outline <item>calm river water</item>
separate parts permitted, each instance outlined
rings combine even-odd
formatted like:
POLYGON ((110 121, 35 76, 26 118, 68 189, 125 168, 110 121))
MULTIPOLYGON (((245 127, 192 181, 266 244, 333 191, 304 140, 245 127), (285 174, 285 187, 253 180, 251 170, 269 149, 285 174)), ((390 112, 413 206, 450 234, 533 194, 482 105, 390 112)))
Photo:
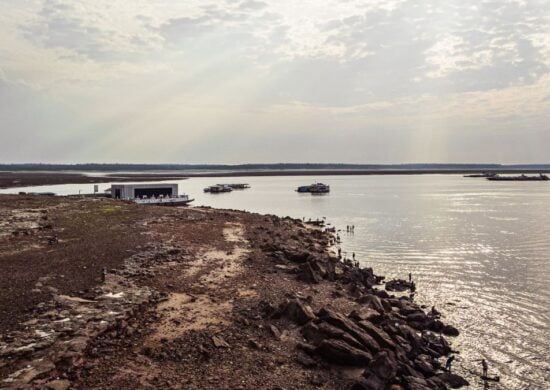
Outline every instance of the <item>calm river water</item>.
MULTIPOLYGON (((458 327, 462 334, 453 341, 453 347, 461 352, 455 362, 457 370, 468 377, 474 390, 484 385, 475 378, 482 371, 476 359, 486 358, 490 363, 489 374, 501 376, 500 385, 490 384, 489 389, 550 389, 550 182, 491 182, 484 179, 466 178, 456 175, 405 175, 398 176, 253 177, 231 178, 197 178, 179 181, 181 190, 195 198, 194 204, 251 211, 300 218, 324 217, 342 231, 342 250, 350 256, 353 251, 364 266, 372 266, 377 274, 405 279, 410 271, 417 283, 417 301, 429 305, 433 304, 445 315, 445 321, 458 327), (202 188, 219 182, 248 182, 252 189, 223 194, 204 194, 202 188), (316 180, 331 185, 331 194, 318 196, 293 192, 298 185, 309 184, 316 180), (355 225, 355 234, 346 234, 346 225, 355 225)), ((62 195, 93 191, 93 184, 35 187, 32 191, 52 191, 62 195)), ((0 192, 15 192, 28 189, 14 189, 0 192)), ((107 188, 109 184, 100 184, 100 190, 107 188)))

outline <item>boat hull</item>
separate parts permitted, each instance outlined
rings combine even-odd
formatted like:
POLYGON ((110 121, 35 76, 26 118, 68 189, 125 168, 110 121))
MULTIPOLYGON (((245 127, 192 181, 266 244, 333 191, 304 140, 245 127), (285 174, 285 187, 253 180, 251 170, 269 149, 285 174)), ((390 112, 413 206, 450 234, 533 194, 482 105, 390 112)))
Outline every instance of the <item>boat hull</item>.
POLYGON ((135 203, 142 205, 166 206, 168 207, 181 206, 186 206, 190 203, 194 201, 194 199, 143 199, 141 200, 135 200, 135 203))

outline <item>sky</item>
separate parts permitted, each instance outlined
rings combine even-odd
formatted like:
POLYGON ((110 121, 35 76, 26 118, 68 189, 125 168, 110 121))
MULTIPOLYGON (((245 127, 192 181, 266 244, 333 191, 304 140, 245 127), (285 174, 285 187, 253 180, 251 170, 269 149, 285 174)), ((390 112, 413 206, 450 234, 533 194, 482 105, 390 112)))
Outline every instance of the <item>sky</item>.
POLYGON ((550 2, 546 0, 422 0, 273 0, 178 1, 171 0, 0 0, 0 163, 44 162, 52 163, 105 162, 168 163, 327 162, 368 163, 447 162, 550 163, 550 2))

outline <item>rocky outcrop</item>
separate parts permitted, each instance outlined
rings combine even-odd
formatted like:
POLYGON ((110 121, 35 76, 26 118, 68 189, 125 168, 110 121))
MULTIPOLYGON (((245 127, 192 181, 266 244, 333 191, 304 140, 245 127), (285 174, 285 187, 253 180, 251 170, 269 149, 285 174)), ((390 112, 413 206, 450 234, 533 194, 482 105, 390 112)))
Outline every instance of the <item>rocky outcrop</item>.
POLYGON ((278 314, 287 317, 299 325, 302 325, 316 318, 310 306, 296 299, 290 301, 281 307, 278 314))
MULTIPOLYGON (((359 268, 343 262, 330 262, 328 258, 311 253, 307 256, 303 254, 292 257, 301 259, 299 278, 312 284, 333 283, 337 286, 332 295, 336 297, 348 296, 360 306, 346 315, 331 307, 323 307, 314 314, 309 306, 298 299, 292 300, 280 306, 279 313, 302 325, 300 332, 307 342, 299 344, 299 348, 311 356, 333 364, 366 367, 361 377, 352 387, 357 390, 372 389, 442 389, 465 382, 442 372, 438 359, 449 354, 452 350, 444 338, 435 334, 457 335, 458 331, 452 326, 443 324, 433 310, 427 313, 409 297, 395 297, 374 287, 384 279, 375 275, 370 268, 359 268)), ((415 287, 408 282, 399 279, 386 283, 386 289, 401 291, 415 287)))
POLYGON ((410 282, 402 279, 392 279, 394 280, 387 281, 385 284, 385 289, 389 291, 403 292, 404 291, 410 290, 414 292, 416 288, 415 283, 411 281, 410 282))
POLYGON ((328 361, 337 364, 359 366, 363 366, 369 363, 372 359, 372 355, 365 351, 354 347, 342 340, 326 339, 321 342, 317 348, 318 354, 328 361))

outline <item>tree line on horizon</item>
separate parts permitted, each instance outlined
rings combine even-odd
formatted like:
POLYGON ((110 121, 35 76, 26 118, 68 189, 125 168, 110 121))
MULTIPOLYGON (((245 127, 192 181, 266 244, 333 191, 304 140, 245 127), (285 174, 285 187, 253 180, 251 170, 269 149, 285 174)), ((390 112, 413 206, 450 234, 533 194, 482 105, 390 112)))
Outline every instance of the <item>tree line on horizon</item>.
POLYGON ((89 163, 67 164, 32 163, 19 163, 15 164, 0 164, 0 170, 9 171, 162 171, 185 170, 228 170, 232 171, 239 170, 474 170, 523 169, 550 169, 550 164, 513 164, 451 163, 416 163, 394 164, 360 164, 338 163, 260 163, 238 164, 149 164, 117 163, 89 163))

